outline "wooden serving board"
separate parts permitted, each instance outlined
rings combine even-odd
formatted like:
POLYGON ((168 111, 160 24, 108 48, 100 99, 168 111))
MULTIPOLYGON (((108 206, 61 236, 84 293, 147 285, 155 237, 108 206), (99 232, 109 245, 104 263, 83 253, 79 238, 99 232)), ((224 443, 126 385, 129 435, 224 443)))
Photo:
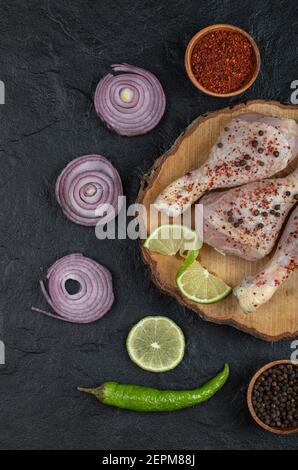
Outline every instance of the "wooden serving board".
MULTIPOLYGON (((180 293, 175 283, 175 275, 182 261, 179 257, 171 257, 155 254, 141 246, 143 258, 150 268, 153 281, 164 292, 174 297, 181 303, 197 313, 206 320, 218 323, 228 324, 268 341, 273 341, 298 336, 298 294, 297 289, 298 273, 293 274, 291 278, 282 285, 270 301, 256 312, 251 314, 245 314, 240 310, 236 298, 232 295, 217 303, 209 305, 198 304, 183 297, 180 293)), ((251 112, 257 112, 267 115, 291 118, 298 122, 298 106, 285 105, 272 101, 255 100, 230 108, 226 108, 197 118, 177 140, 169 151, 158 159, 149 173, 144 176, 137 202, 143 203, 149 213, 149 207, 164 188, 173 181, 187 172, 202 165, 209 153, 221 130, 229 120, 242 113, 251 112)), ((200 260, 206 268, 224 280, 233 288, 245 275, 256 274, 266 263, 269 257, 257 262, 249 262, 237 257, 221 255, 209 246, 204 245, 200 254, 200 260)), ((288 168, 286 174, 296 166, 292 163, 292 168, 288 168)))

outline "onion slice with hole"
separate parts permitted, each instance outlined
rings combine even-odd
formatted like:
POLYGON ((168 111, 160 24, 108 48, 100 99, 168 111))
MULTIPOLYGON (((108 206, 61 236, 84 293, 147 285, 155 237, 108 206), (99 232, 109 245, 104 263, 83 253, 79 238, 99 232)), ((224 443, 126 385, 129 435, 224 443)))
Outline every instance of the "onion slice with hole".
POLYGON ((65 256, 54 263, 47 272, 46 279, 39 282, 43 293, 48 303, 57 315, 52 314, 36 308, 32 309, 58 319, 74 323, 88 323, 96 321, 104 315, 112 306, 114 298, 111 273, 104 267, 90 258, 86 257, 79 253, 65 256), (66 289, 65 285, 68 280, 75 280, 80 286, 79 292, 71 295, 66 289))
POLYGON ((106 125, 110 129, 123 136, 134 136, 144 134, 153 129, 160 121, 165 111, 166 101, 165 95, 162 87, 155 75, 148 71, 138 67, 125 64, 117 64, 110 66, 115 74, 110 73, 103 77, 98 84, 95 92, 94 101, 95 109, 97 114, 106 125))
POLYGON ((78 224, 86 226, 94 226, 98 224, 104 224, 113 219, 121 208, 123 191, 122 184, 119 174, 112 164, 104 157, 100 155, 85 155, 77 158, 70 162, 62 171, 57 180, 55 190, 56 198, 64 213, 70 220, 78 224))

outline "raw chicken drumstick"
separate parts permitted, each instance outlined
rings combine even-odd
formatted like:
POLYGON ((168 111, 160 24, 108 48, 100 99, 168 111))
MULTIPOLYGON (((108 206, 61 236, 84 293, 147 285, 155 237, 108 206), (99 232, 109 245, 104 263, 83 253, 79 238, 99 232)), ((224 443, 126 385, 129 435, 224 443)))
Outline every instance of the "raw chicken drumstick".
POLYGON ((276 251, 274 255, 262 272, 258 273, 255 277, 245 279, 233 291, 239 302, 241 308, 244 312, 249 313, 253 312, 266 302, 268 302, 279 287, 298 266, 298 205, 290 217, 279 243, 276 251))
POLYGON ((155 207, 169 216, 177 217, 187 209, 207 191, 213 189, 233 187, 270 177, 287 167, 288 163, 295 157, 298 151, 298 125, 294 120, 265 116, 255 113, 241 115, 229 122, 222 131, 217 142, 212 148, 207 161, 199 169, 189 172, 169 185, 158 197, 155 202, 155 207))
POLYGON ((236 188, 221 192, 217 191, 203 197, 200 202, 203 206, 204 242, 212 246, 222 253, 238 256, 252 261, 260 259, 271 252, 287 215, 298 199, 298 167, 293 173, 286 177, 266 180, 252 183, 236 188))

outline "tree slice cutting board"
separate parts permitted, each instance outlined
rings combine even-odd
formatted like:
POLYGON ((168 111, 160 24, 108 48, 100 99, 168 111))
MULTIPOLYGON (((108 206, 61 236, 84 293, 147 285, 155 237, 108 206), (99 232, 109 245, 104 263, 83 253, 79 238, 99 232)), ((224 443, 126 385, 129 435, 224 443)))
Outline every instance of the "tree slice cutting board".
MULTIPOLYGON (((182 261, 179 257, 171 257, 155 254, 141 246, 142 254, 151 272, 152 279, 160 290, 174 297, 181 303, 197 313, 206 320, 218 323, 227 324, 266 340, 271 341, 298 336, 298 293, 297 289, 298 273, 294 273, 290 279, 282 285, 270 301, 256 312, 251 314, 244 314, 239 307, 236 298, 232 295, 217 303, 209 305, 198 304, 183 297, 180 293, 175 282, 175 275, 182 261)), ((206 160, 210 150, 224 125, 237 115, 248 112, 256 112, 267 115, 291 118, 298 122, 298 106, 285 105, 272 101, 255 100, 201 116, 195 120, 177 140, 169 151, 158 159, 149 173, 144 176, 137 202, 144 204, 149 214, 149 207, 164 188, 177 178, 198 167, 206 160)), ((224 280, 233 288, 246 275, 252 275, 261 270, 268 260, 268 257, 258 262, 249 262, 237 257, 221 255, 209 246, 204 245, 200 253, 200 261, 209 270, 224 280)), ((295 163, 285 172, 288 173, 295 167, 295 163)))

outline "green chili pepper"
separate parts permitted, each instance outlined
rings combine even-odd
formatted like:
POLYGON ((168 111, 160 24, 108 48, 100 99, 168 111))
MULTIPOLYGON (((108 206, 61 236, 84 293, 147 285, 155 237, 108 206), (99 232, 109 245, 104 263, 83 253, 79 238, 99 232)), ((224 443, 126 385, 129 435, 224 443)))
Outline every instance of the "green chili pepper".
POLYGON ((173 411, 193 406, 207 400, 223 387, 229 376, 229 367, 226 363, 223 370, 201 387, 191 390, 183 390, 179 391, 169 390, 160 390, 136 385, 120 384, 116 382, 107 382, 96 388, 84 388, 78 387, 78 390, 87 393, 94 395, 98 400, 104 404, 135 411, 146 412, 154 412, 173 411))

